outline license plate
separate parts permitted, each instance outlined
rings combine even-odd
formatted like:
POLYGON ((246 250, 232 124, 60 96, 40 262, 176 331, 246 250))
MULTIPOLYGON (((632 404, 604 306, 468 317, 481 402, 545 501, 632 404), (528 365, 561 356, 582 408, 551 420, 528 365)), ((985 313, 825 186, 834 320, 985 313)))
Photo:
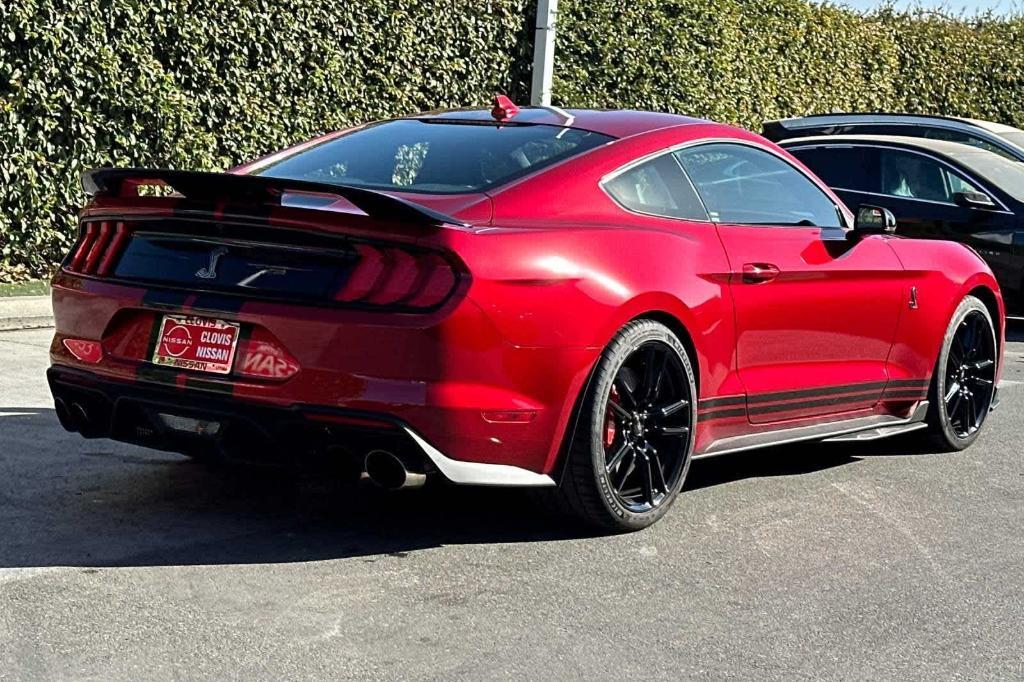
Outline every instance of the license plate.
POLYGON ((231 371, 236 351, 240 324, 219 320, 185 316, 165 315, 162 320, 152 360, 157 365, 216 374, 227 374, 231 371))

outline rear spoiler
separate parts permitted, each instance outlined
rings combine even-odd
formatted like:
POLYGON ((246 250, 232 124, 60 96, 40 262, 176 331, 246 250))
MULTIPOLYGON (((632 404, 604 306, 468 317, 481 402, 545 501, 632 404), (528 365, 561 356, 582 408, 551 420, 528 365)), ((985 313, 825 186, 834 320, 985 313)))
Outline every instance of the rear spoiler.
POLYGON ((145 185, 160 185, 169 187, 187 199, 202 201, 224 201, 243 204, 280 205, 284 193, 291 192, 336 196, 348 201, 371 218, 375 219, 431 226, 451 225, 464 226, 464 222, 410 201, 382 192, 351 186, 239 174, 134 168, 101 168, 82 173, 81 180, 84 191, 89 197, 112 196, 135 196, 134 191, 126 194, 125 189, 145 185))

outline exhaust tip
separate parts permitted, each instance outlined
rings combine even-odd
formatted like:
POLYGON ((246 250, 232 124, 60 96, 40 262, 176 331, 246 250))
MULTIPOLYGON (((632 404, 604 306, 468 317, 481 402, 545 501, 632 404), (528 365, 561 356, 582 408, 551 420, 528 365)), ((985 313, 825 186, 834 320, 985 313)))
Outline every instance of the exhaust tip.
POLYGON ((54 402, 55 406, 55 413, 60 424, 67 432, 76 432, 78 428, 66 402, 60 398, 56 398, 54 402))
POLYGON ((70 409, 70 416, 78 431, 87 431, 89 427, 90 419, 87 409, 80 403, 76 402, 71 404, 70 409))
POLYGON ((387 490, 396 490, 419 487, 425 485, 426 477, 424 473, 409 471, 402 459, 392 452, 381 450, 372 450, 365 456, 364 467, 368 478, 377 485, 387 490))

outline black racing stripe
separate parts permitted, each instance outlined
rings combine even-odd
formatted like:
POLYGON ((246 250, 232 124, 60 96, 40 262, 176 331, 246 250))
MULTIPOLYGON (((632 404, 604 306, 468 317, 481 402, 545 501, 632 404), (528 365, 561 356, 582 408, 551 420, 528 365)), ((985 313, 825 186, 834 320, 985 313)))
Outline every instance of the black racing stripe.
POLYGON ((147 361, 151 360, 156 351, 159 340, 161 330, 163 326, 163 316, 156 316, 154 318, 147 349, 148 356, 144 359, 147 361))
POLYGON ((144 381, 177 387, 176 379, 177 375, 177 371, 147 363, 142 363, 136 369, 136 378, 144 381))
POLYGON ((209 312, 233 314, 237 314, 245 303, 246 299, 240 296, 229 296, 213 294, 198 294, 190 307, 192 311, 201 312, 209 312))
POLYGON ((775 404, 749 408, 750 414, 764 414, 791 411, 795 411, 812 408, 839 405, 846 403, 864 403, 878 398, 880 393, 872 392, 843 395, 830 398, 775 404))
POLYGON ((860 393, 875 389, 880 393, 886 386, 888 382, 882 381, 848 385, 834 386, 774 393, 769 393, 754 395, 747 398, 748 404, 753 404, 805 398, 814 398, 829 395, 833 395, 845 393, 860 393))
POLYGON ((891 380, 888 384, 888 388, 896 388, 923 387, 929 384, 929 380, 918 380, 902 379, 900 380, 891 380))
POLYGON ((189 375, 191 376, 186 376, 184 384, 185 388, 201 390, 228 395, 232 395, 234 390, 233 384, 229 382, 213 381, 189 375))
POLYGON ((719 397, 700 400, 698 406, 701 410, 727 406, 742 405, 745 403, 745 396, 740 395, 734 396, 719 397))
POLYGON ((698 414, 697 421, 702 422, 726 418, 732 418, 746 416, 747 412, 745 408, 722 410, 706 413, 698 414))
MULTIPOLYGON (((752 396, 748 400, 749 404, 761 406, 748 408, 751 415, 796 411, 820 407, 867 402, 880 396, 883 400, 900 399, 921 399, 925 398, 923 388, 927 381, 909 380, 896 380, 892 382, 876 382, 802 390, 752 396), (891 388, 879 393, 886 385, 898 387, 894 390, 891 388), (765 405, 764 403, 789 400, 789 402, 765 405), (807 400, 792 400, 801 397, 812 398, 807 400)), ((703 411, 715 407, 742 404, 744 400, 742 396, 709 399, 699 402, 701 410, 698 416, 698 421, 708 421, 717 419, 738 417, 748 413, 743 409, 730 409, 703 411)))
POLYGON ((908 398, 913 399, 923 399, 926 397, 926 393, 919 389, 914 390, 903 390, 887 391, 883 394, 882 399, 886 400, 899 398, 904 399, 908 398))
POLYGON ((170 309, 179 309, 183 308, 188 297, 192 295, 190 292, 158 289, 151 289, 146 291, 142 299, 143 306, 170 309))

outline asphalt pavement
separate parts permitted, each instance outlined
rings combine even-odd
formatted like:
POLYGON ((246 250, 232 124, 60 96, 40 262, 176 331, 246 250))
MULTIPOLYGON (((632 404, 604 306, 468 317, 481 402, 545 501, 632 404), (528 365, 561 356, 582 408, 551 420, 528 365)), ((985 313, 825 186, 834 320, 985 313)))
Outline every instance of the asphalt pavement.
POLYGON ((694 463, 686 489, 668 516, 650 530, 623 536, 589 536, 544 515, 523 492, 435 487, 392 495, 334 485, 328 477, 206 467, 176 455, 65 434, 56 421, 44 379, 50 330, 0 332, 0 679, 293 679, 332 678, 475 679, 741 678, 774 679, 1024 679, 1024 324, 1011 329, 1001 403, 973 448, 959 454, 929 454, 905 440, 860 444, 818 444, 733 455, 694 463))

